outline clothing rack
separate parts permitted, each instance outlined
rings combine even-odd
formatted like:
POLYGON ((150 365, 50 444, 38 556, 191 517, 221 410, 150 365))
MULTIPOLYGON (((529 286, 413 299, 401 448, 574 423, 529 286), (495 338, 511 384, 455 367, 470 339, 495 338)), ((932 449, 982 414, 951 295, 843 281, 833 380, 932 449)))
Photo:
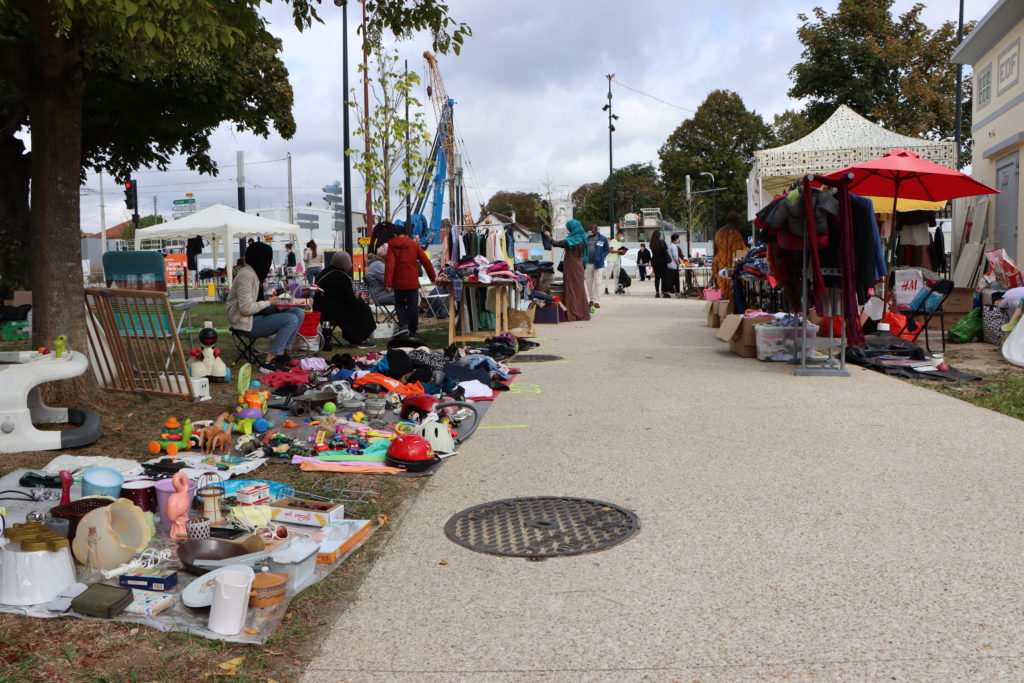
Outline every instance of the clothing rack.
POLYGON ((808 174, 799 181, 802 194, 801 199, 804 203, 806 228, 803 242, 801 279, 802 289, 800 337, 799 366, 793 373, 798 376, 852 376, 846 368, 847 332, 845 316, 846 310, 846 280, 844 276, 845 263, 838 269, 817 269, 823 275, 839 275, 841 288, 839 314, 841 333, 838 354, 838 368, 834 357, 835 343, 834 337, 828 336, 828 357, 823 359, 808 359, 808 346, 807 325, 810 307, 809 283, 813 275, 810 266, 812 255, 807 244, 813 242, 813 249, 818 249, 811 196, 811 183, 817 183, 838 189, 840 203, 840 220, 844 226, 844 232, 848 230, 851 219, 848 183, 855 177, 852 173, 848 173, 836 181, 816 174, 808 174))

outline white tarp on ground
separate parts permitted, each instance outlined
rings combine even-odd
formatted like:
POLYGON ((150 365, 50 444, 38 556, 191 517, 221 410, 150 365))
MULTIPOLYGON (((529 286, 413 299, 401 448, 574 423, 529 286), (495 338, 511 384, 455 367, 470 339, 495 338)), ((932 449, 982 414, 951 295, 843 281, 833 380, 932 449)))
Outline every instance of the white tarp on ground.
POLYGON ((792 143, 779 147, 755 151, 752 169, 747 181, 749 220, 774 196, 783 191, 794 181, 808 173, 828 173, 851 165, 880 157, 895 148, 904 148, 914 152, 924 159, 949 167, 954 165, 954 143, 929 140, 901 135, 888 130, 864 118, 845 105, 841 105, 834 114, 812 133, 792 143))
POLYGON ((199 236, 212 242, 214 259, 216 264, 219 247, 223 245, 223 257, 230 285, 234 260, 233 251, 236 240, 240 238, 284 237, 293 242, 298 241, 300 234, 300 226, 246 213, 222 204, 218 204, 181 219, 138 230, 135 235, 135 248, 139 249, 143 239, 187 239, 199 236))

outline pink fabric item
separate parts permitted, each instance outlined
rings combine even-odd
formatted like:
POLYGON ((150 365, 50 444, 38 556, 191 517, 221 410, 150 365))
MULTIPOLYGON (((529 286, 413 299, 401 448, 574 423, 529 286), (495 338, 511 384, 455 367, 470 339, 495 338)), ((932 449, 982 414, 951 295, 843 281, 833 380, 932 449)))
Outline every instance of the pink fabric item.
POLYGON ((289 384, 304 384, 309 382, 309 372, 296 368, 288 372, 273 372, 263 375, 258 378, 260 382, 266 385, 277 387, 289 384))

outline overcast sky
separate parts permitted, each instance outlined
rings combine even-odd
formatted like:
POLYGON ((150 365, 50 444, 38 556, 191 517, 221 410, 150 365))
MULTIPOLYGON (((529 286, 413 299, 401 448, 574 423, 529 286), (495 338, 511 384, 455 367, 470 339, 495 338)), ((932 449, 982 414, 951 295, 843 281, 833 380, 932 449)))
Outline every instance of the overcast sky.
MULTIPOLYGON (((449 0, 451 15, 474 30, 460 56, 439 56, 439 66, 449 95, 456 100, 456 122, 468 162, 466 170, 470 206, 475 206, 500 190, 539 191, 548 178, 556 191, 569 192, 585 182, 604 180, 608 167, 607 119, 604 111, 609 73, 615 73, 613 104, 619 117, 614 138, 614 166, 657 161, 657 150, 670 133, 716 88, 737 91, 747 105, 766 118, 799 104, 787 98, 789 69, 800 59, 797 15, 819 5, 834 11, 838 0, 724 0, 700 3, 690 0, 489 0, 449 0)), ((296 135, 290 140, 237 134, 226 124, 212 138, 212 155, 222 168, 216 179, 185 171, 163 173, 143 170, 138 173, 141 213, 151 213, 155 195, 159 213, 170 219, 172 200, 192 191, 201 206, 236 203, 236 152, 244 151, 248 208, 287 205, 285 154, 292 153, 295 206, 322 206, 320 186, 342 176, 341 10, 329 0, 320 8, 325 21, 300 34, 291 26, 288 7, 278 2, 268 10, 272 31, 284 40, 283 59, 289 70, 295 94, 296 135)), ((97 177, 90 174, 82 198, 82 224, 85 231, 98 231, 100 221, 97 177)), ((107 226, 112 226, 128 217, 121 190, 107 177, 105 181, 107 226)), ((929 0, 923 18, 930 27, 957 18, 958 0, 929 0)), ((421 52, 430 47, 425 36, 398 44, 410 67, 427 79, 421 52)), ((362 58, 354 28, 359 20, 359 4, 350 3, 350 84, 356 86, 355 62, 362 58)), ((996 0, 965 0, 965 20, 980 19, 996 0)), ((352 173, 355 208, 363 208, 361 177, 352 173)), ((431 130, 437 124, 425 93, 421 92, 431 130)), ((912 6, 911 0, 896 0, 897 14, 912 6)), ((171 169, 185 169, 180 160, 171 169)))

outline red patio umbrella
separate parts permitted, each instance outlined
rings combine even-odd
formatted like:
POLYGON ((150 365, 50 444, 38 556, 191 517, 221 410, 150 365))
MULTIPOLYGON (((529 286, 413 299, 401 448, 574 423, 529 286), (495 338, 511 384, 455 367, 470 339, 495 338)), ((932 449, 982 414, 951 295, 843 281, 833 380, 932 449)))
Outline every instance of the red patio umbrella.
MULTIPOLYGON (((861 195, 893 198, 891 213, 895 218, 897 200, 901 198, 934 201, 941 201, 975 195, 999 193, 999 191, 986 185, 959 171, 922 159, 915 153, 902 148, 895 149, 876 159, 856 164, 826 175, 830 178, 838 179, 848 172, 855 176, 848 186, 850 192, 861 195)), ((888 270, 892 270, 890 262, 888 270)))
POLYGON ((854 173, 854 178, 848 186, 851 192, 860 195, 893 198, 892 213, 895 213, 896 200, 900 198, 934 201, 943 201, 956 198, 984 194, 1000 193, 996 189, 989 187, 967 175, 956 170, 922 159, 917 154, 905 149, 895 149, 876 159, 852 165, 843 169, 826 175, 830 178, 838 179, 847 173, 854 173))

